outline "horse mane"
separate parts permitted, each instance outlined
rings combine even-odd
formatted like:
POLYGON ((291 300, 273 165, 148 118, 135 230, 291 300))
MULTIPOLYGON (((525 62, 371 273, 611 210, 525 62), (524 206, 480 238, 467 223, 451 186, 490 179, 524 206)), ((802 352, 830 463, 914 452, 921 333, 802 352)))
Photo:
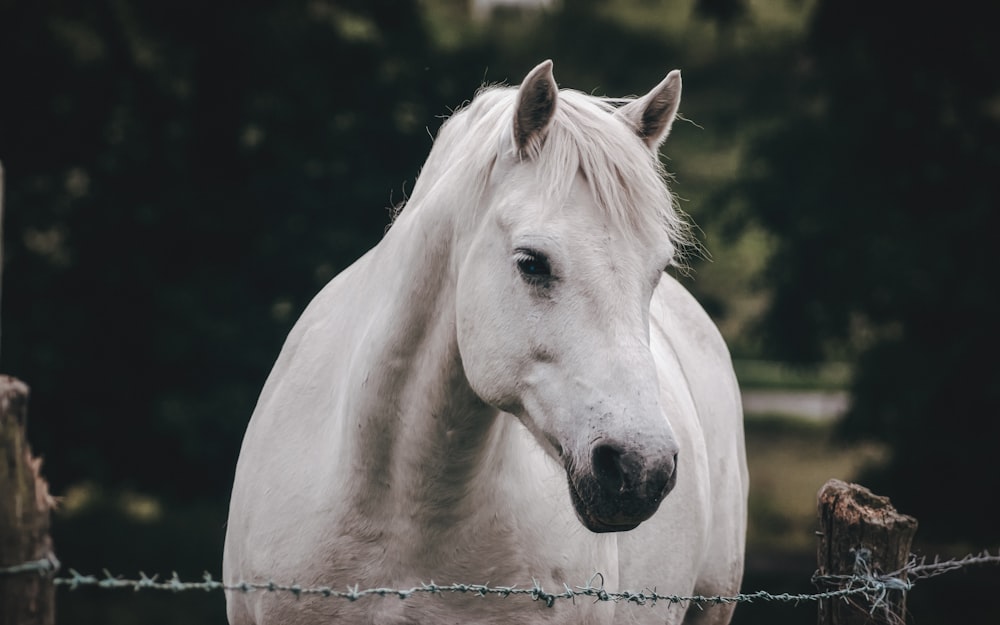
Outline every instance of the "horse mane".
MULTIPOLYGON (((548 205, 560 206, 568 196, 577 171, 584 176, 598 204, 609 214, 613 226, 626 236, 655 241, 668 247, 672 254, 672 265, 682 267, 686 252, 698 249, 687 218, 680 209, 667 184, 669 176, 655 152, 648 149, 623 119, 615 116, 615 110, 634 98, 605 98, 563 88, 560 92, 554 116, 544 141, 537 153, 527 157, 534 163, 536 175, 548 193, 548 205)), ((431 195, 445 194, 459 206, 472 207, 485 190, 495 164, 504 159, 520 159, 513 137, 513 113, 518 89, 489 84, 480 89, 472 100, 458 109, 442 125, 407 204, 415 208, 431 195), (437 184, 446 178, 449 184, 437 184)))

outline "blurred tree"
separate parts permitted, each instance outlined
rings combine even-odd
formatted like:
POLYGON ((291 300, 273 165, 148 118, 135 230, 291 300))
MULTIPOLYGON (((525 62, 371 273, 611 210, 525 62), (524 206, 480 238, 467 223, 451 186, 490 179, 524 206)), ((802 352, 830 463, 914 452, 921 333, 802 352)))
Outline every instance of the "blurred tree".
POLYGON ((693 8, 694 13, 697 17, 714 22, 719 28, 724 30, 730 28, 739 21, 748 18, 749 10, 747 0, 695 0, 693 8))
POLYGON ((476 34, 440 50, 429 33, 418 0, 306 0, 206 4, 189 0, 164 4, 109 0, 0 2, 0 53, 11 62, 4 79, 11 96, 0 99, 0 152, 7 174, 2 370, 26 379, 34 389, 31 436, 57 492, 74 481, 87 480, 181 496, 226 495, 245 422, 281 343, 300 311, 320 286, 378 241, 389 219, 388 206, 401 202, 430 146, 427 123, 469 97, 481 80, 515 82, 540 59, 555 58, 560 82, 585 90, 617 95, 654 85, 683 58, 678 47, 654 29, 636 33, 603 15, 603 2, 565 2, 552 12, 513 12, 476 27, 476 34))
MULTIPOLYGON (((0 3, 0 58, 7 59, 0 109, 0 155, 7 173, 2 371, 24 378, 33 388, 31 434, 56 493, 73 481, 85 479, 185 496, 226 495, 243 430, 263 380, 290 325, 319 287, 378 240, 389 221, 388 206, 401 202, 430 146, 426 123, 466 96, 479 81, 481 69, 463 73, 454 58, 437 54, 423 25, 417 1, 380 0, 208 3, 184 0, 169 3, 49 1, 0 3)), ((463 67, 483 67, 479 57, 467 49, 463 67)))
POLYGON ((992 5, 969 1, 942 8, 928 3, 821 0, 811 23, 807 52, 793 77, 792 114, 757 142, 743 185, 751 215, 779 238, 766 280, 775 295, 762 327, 774 357, 808 362, 824 358, 831 345, 846 342, 857 356, 852 408, 842 427, 848 439, 875 438, 887 442, 893 450, 888 465, 862 478, 875 490, 892 497, 896 507, 919 518, 922 537, 943 540, 999 540, 1000 530, 986 507, 993 493, 1000 492, 1000 476, 991 463, 1000 435, 1000 367, 998 363, 1000 304, 996 278, 1000 266, 994 253, 1000 178, 1000 80, 992 68, 1000 52, 992 5))

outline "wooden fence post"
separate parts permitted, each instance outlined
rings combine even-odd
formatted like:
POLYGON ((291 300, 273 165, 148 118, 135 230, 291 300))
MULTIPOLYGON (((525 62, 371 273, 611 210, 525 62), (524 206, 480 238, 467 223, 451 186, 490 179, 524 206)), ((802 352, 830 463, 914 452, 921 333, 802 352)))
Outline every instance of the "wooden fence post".
POLYGON ((4 219, 4 172, 2 162, 0 162, 0 299, 2 299, 2 283, 3 271, 4 245, 4 231, 3 227, 4 219))
MULTIPOLYGON (((912 540, 917 528, 917 521, 912 517, 897 513, 888 498, 876 495, 864 487, 834 479, 827 482, 818 492, 818 511, 820 526, 818 553, 818 576, 850 576, 863 571, 887 575, 903 569, 909 559, 912 540)), ((864 595, 854 595, 848 598, 824 599, 819 601, 819 625, 900 625, 905 622, 905 590, 899 588, 888 590, 885 596, 877 598, 874 605, 864 595)), ((905 573, 898 576, 905 581, 905 573)))
MULTIPOLYGON (((47 482, 40 475, 41 459, 33 456, 25 436, 25 430, 29 389, 22 381, 0 374, 0 569, 43 560, 54 561, 50 533, 50 512, 55 502, 49 494, 47 482)), ((52 574, 43 575, 37 571, 11 574, 0 574, 0 625, 52 625, 55 621, 55 594, 52 574)))

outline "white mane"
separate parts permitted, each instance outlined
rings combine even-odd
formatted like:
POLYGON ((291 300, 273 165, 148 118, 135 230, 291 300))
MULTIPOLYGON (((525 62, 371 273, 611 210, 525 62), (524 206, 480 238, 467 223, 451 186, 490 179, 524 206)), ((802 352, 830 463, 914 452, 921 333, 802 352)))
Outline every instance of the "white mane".
MULTIPOLYGON (((548 205, 560 206, 568 195, 576 173, 580 172, 587 181, 598 205, 608 212, 614 225, 627 236, 662 242, 672 252, 675 265, 693 244, 689 226, 666 183, 668 176, 656 154, 647 148, 622 118, 615 115, 616 108, 630 100, 596 97, 572 90, 560 90, 553 120, 538 154, 526 156, 534 163, 537 177, 549 191, 548 205)), ((450 117, 441 128, 408 203, 413 208, 439 194, 459 202, 459 206, 477 205, 496 163, 519 158, 513 136, 513 114, 517 89, 493 86, 481 89, 473 100, 450 117)))

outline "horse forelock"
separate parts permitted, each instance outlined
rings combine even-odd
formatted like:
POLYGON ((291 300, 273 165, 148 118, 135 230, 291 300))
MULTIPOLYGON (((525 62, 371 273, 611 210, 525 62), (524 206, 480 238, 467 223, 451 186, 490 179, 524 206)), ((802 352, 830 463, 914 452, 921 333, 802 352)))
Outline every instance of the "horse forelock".
MULTIPOLYGON (((656 154, 646 148, 628 125, 614 115, 617 108, 630 100, 598 97, 571 90, 560 90, 555 114, 542 146, 531 162, 549 205, 561 206, 568 197, 577 172, 584 177, 598 205, 606 211, 613 226, 627 236, 668 246, 674 252, 674 264, 682 264, 684 252, 696 246, 690 234, 690 227, 667 184, 669 176, 656 154)), ((412 205, 441 183, 468 210, 470 203, 478 205, 497 161, 520 159, 513 137, 513 111, 517 89, 498 86, 485 86, 469 102, 456 111, 442 126, 408 203, 412 205)))

